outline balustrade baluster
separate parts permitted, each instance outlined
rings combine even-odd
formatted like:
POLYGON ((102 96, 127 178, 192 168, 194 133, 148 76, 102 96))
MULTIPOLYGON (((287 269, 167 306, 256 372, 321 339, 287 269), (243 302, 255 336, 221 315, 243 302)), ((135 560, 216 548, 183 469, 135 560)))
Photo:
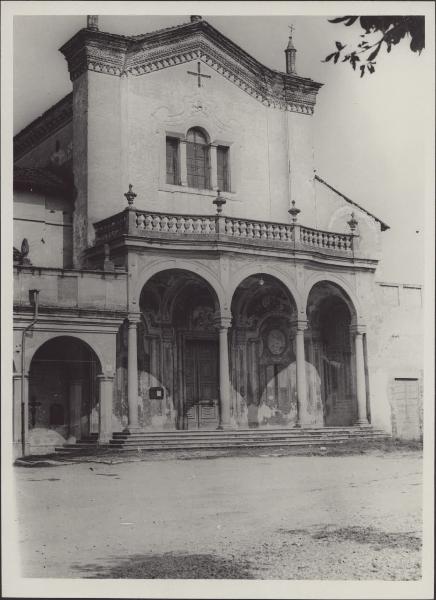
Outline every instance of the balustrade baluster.
POLYGON ((141 213, 139 214, 137 214, 137 228, 142 230, 143 229, 144 229, 145 216, 141 213))
POLYGON ((148 214, 145 217, 145 229, 149 231, 151 231, 153 227, 152 224, 152 216, 148 214))

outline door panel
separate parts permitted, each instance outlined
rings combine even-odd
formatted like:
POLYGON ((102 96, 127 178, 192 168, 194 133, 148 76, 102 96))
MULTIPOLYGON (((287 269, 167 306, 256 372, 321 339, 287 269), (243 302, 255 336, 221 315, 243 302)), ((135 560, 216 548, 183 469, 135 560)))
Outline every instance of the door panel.
POLYGON ((199 341, 187 341, 185 345, 185 394, 184 427, 190 429, 214 429, 218 426, 219 420, 218 363, 218 350, 217 343, 213 341, 199 341))

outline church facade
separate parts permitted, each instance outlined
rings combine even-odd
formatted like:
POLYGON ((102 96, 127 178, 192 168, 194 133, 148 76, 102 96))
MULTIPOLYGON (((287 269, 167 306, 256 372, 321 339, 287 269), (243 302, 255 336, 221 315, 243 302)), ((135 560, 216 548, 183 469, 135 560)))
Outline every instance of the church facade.
POLYGON ((395 293, 413 298, 407 310, 420 320, 420 286, 380 285, 376 278, 383 232, 388 226, 316 175, 313 153, 313 115, 320 84, 297 74, 292 38, 285 52, 285 73, 266 68, 203 19, 194 15, 188 23, 138 36, 122 36, 100 31, 95 17, 60 49, 67 60, 73 91, 14 138, 14 441, 16 455, 52 451, 54 447, 95 436, 105 446, 115 432, 340 427, 378 427, 395 434, 398 424, 391 400, 396 394, 416 397, 414 417, 403 418, 410 400, 405 401, 401 419, 413 433, 398 437, 420 437, 421 380, 419 344, 411 331, 400 349, 385 346, 392 333, 386 329, 395 293), (410 354, 414 343, 416 364, 411 364, 410 354))

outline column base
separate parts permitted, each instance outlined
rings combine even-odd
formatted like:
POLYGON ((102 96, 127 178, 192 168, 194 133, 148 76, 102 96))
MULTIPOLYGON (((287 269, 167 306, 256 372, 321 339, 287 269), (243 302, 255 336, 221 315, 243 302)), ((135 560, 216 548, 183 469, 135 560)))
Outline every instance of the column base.
POLYGON ((356 426, 361 427, 371 427, 371 424, 365 419, 358 419, 355 423, 356 426))
POLYGON ((143 432, 143 428, 139 426, 127 426, 123 431, 123 433, 139 433, 143 432))
POLYGON ((235 428, 233 425, 229 424, 220 424, 219 426, 218 424, 217 430, 224 431, 235 430, 235 428))
POLYGON ((111 439, 112 439, 112 435, 105 435, 100 437, 99 436, 97 443, 99 445, 105 445, 109 444, 111 439))

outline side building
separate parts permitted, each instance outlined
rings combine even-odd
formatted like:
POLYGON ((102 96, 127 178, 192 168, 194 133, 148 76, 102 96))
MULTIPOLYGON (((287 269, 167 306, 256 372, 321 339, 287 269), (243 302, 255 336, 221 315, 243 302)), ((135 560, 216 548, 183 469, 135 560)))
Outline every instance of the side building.
POLYGON ((50 452, 57 446, 92 437, 104 446, 116 432, 339 427, 373 427, 401 437, 420 438, 421 426, 422 352, 419 341, 421 322, 421 288, 377 283, 377 266, 381 257, 381 236, 389 226, 315 175, 313 152, 313 113, 320 84, 297 74, 292 39, 286 50, 286 73, 266 68, 199 16, 187 23, 138 36, 123 36, 99 31, 94 18, 61 48, 68 65, 73 91, 14 137, 14 437, 15 455, 50 452))

